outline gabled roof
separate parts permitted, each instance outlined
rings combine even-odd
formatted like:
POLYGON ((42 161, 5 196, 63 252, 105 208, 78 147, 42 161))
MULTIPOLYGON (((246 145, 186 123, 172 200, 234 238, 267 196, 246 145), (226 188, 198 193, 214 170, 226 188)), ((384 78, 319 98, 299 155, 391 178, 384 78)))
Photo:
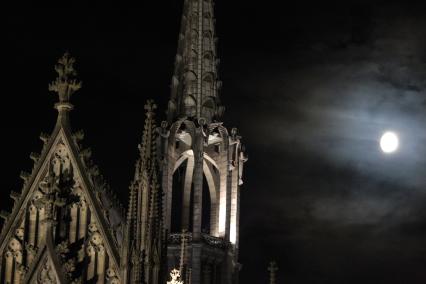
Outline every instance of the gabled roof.
MULTIPOLYGON (((100 177, 96 166, 90 166, 84 151, 81 151, 78 141, 82 139, 81 135, 72 135, 69 119, 69 112, 73 107, 68 100, 72 93, 69 86, 74 86, 74 91, 78 89, 78 83, 70 76, 65 76, 63 72, 76 72, 69 66, 65 66, 62 71, 57 65, 56 69, 60 76, 50 87, 50 89, 58 92, 60 96, 60 102, 54 106, 59 112, 56 125, 50 137, 43 136, 41 139, 45 142, 41 155, 37 160, 33 169, 32 173, 25 177, 24 187, 20 196, 15 199, 15 203, 11 213, 7 218, 3 226, 0 236, 0 251, 3 251, 8 241, 13 235, 16 229, 20 226, 28 204, 31 199, 33 194, 38 188, 40 182, 46 175, 49 168, 50 159, 54 153, 59 143, 63 144, 69 155, 75 173, 78 177, 88 205, 91 210, 92 214, 98 225, 99 233, 103 236, 105 247, 114 265, 119 269, 119 245, 121 241, 119 234, 115 235, 113 232, 114 227, 119 226, 124 219, 121 208, 117 208, 116 198, 111 197, 100 177), (70 84, 65 87, 60 84, 70 84)), ((72 63, 74 62, 65 55, 59 62, 61 64, 72 63)))

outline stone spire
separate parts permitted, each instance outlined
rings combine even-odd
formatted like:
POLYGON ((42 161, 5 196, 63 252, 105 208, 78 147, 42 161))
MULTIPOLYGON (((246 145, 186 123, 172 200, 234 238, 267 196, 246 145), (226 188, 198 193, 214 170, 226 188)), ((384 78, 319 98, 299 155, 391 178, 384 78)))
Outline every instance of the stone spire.
MULTIPOLYGON (((130 237, 136 235, 137 217, 137 187, 134 182, 130 185, 129 190, 129 201, 127 214, 126 227, 125 235, 124 237, 126 242, 129 242, 128 246, 132 245, 130 237)), ((136 173, 139 173, 139 160, 136 164, 136 173)), ((123 252, 126 253, 126 258, 128 252, 123 252)))
POLYGON ((184 9, 179 37, 178 49, 175 64, 175 70, 171 85, 172 92, 168 107, 168 116, 169 122, 181 117, 186 117, 198 120, 202 118, 208 123, 219 117, 223 114, 224 109, 220 104, 218 92, 222 84, 218 79, 218 62, 216 48, 214 8, 214 0, 185 0, 184 9))
POLYGON ((141 162, 141 166, 140 170, 148 169, 153 170, 153 163, 155 162, 156 152, 156 143, 154 135, 156 129, 156 125, 154 117, 155 115, 155 111, 157 107, 153 100, 148 100, 144 107, 146 116, 145 122, 145 126, 142 139, 142 144, 139 145, 140 156, 141 162))
POLYGON ((163 232, 162 211, 162 194, 158 179, 159 172, 157 160, 157 127, 155 121, 155 111, 157 107, 153 101, 149 100, 145 106, 145 113, 146 115, 142 141, 139 147, 140 156, 136 164, 135 176, 130 188, 129 209, 127 217, 127 226, 125 240, 124 262, 127 257, 132 255, 132 262, 127 270, 123 272, 125 278, 130 277, 131 283, 139 283, 143 282, 155 284, 161 282, 161 263, 164 251, 163 246, 164 236, 163 232))
POLYGON ((270 262, 270 264, 268 268, 268 270, 270 273, 270 284, 276 284, 276 273, 278 270, 278 269, 277 265, 275 261, 271 261, 273 262, 270 262))
POLYGON ((74 108, 70 102, 71 96, 82 87, 82 83, 76 79, 77 73, 74 68, 75 58, 71 57, 67 51, 58 61, 59 62, 55 65, 55 69, 59 76, 53 82, 49 84, 49 90, 58 94, 59 98, 59 102, 55 104, 55 108, 58 110, 59 114, 58 118, 58 122, 67 122, 67 113, 74 108))
POLYGON ((238 261, 240 202, 243 168, 246 158, 240 136, 236 129, 229 131, 220 120, 224 110, 219 101, 220 82, 218 78, 218 64, 215 35, 214 0, 185 0, 174 73, 171 88, 171 96, 168 107, 168 121, 163 123, 160 133, 160 153, 163 200, 164 228, 168 233, 167 253, 169 258, 168 270, 176 266, 176 261, 180 251, 179 239, 182 229, 188 230, 187 250, 187 264, 182 271, 185 282, 194 284, 209 283, 214 279, 218 283, 237 283, 239 271, 241 266, 238 261))

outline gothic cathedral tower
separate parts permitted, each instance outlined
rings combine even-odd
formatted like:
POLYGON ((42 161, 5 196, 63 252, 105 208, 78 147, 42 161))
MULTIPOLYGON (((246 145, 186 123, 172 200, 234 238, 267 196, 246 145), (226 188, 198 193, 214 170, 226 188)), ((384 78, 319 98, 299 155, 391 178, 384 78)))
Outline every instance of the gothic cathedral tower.
POLYGON ((164 276, 174 268, 178 269, 184 283, 199 284, 225 284, 238 283, 238 274, 240 267, 238 260, 240 186, 242 182, 243 165, 246 159, 237 129, 228 130, 220 120, 225 108, 220 104, 219 93, 221 83, 218 79, 218 63, 215 33, 214 5, 213 0, 185 0, 174 73, 171 86, 171 97, 168 104, 167 121, 163 121, 160 127, 156 127, 154 118, 155 104, 150 100, 145 107, 146 113, 145 127, 134 179, 130 187, 130 196, 127 229, 125 235, 125 250, 122 255, 123 263, 123 279, 128 279, 132 283, 139 283, 144 279, 146 283, 162 283, 164 276))
POLYGON ((193 284, 204 283, 237 283, 239 267, 238 258, 240 187, 242 183, 242 175, 243 165, 246 159, 237 129, 228 130, 220 120, 225 108, 220 104, 219 93, 222 84, 218 79, 218 63, 215 33, 214 0, 185 0, 174 73, 171 84, 172 88, 171 98, 168 105, 168 121, 162 123, 161 138, 161 157, 162 187, 164 195, 164 227, 169 232, 167 254, 169 269, 178 265, 186 280, 193 284), (186 243, 184 251, 181 243, 186 243))

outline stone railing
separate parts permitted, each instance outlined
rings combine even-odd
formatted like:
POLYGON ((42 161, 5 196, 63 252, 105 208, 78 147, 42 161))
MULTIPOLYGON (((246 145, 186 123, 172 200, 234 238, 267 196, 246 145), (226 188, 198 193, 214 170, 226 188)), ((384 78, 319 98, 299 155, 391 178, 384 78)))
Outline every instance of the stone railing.
MULTIPOLYGON (((202 242, 212 247, 219 248, 223 249, 228 247, 230 242, 226 242, 223 238, 217 237, 216 237, 203 233, 201 237, 202 242)), ((175 234, 170 234, 168 238, 168 243, 171 244, 180 245, 182 242, 182 233, 173 233, 175 234)), ((186 233, 185 236, 187 240, 186 242, 189 244, 192 243, 192 233, 186 233)))
MULTIPOLYGON (((180 245, 182 241, 182 233, 172 233, 174 234, 169 234, 168 241, 169 244, 176 244, 180 245)), ((185 233, 185 238, 186 236, 187 243, 191 243, 192 241, 192 233, 185 233)))
POLYGON ((223 249, 228 247, 229 243, 227 242, 222 238, 216 237, 206 234, 202 234, 202 241, 210 246, 223 249))

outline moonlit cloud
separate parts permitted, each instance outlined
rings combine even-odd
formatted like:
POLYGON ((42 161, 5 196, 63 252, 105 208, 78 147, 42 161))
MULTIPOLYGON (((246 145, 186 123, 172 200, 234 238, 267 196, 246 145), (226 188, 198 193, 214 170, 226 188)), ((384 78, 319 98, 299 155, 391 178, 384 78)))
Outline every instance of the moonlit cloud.
MULTIPOLYGON (((256 202, 268 207, 268 217, 252 216, 245 226, 255 230, 250 224, 261 224, 265 231, 272 232, 269 236, 254 238, 259 242, 283 244, 284 239, 301 250, 297 254, 291 249, 280 251, 282 256, 290 254, 296 258, 313 256, 318 262, 299 264, 309 270, 322 264, 337 268, 349 257, 362 259, 357 268, 345 268, 344 283, 352 283, 351 273, 367 275, 372 267, 379 270, 382 265, 396 269, 416 257, 416 249, 424 245, 426 217, 423 210, 426 199, 425 157, 426 151, 426 56, 426 20, 384 5, 382 10, 374 15, 367 34, 359 41, 351 41, 351 33, 331 33, 326 37, 313 37, 309 44, 300 49, 291 57, 265 56, 263 63, 256 63, 260 73, 245 73, 248 84, 241 88, 241 93, 261 115, 248 117, 250 128, 244 129, 254 149, 247 170, 255 176, 253 190, 266 190, 269 194, 256 202), (384 155, 378 146, 381 135, 390 128, 400 136, 400 149, 392 155, 384 155), (250 164, 267 158, 264 170, 251 172, 250 164), (409 247, 398 246, 393 242, 410 242, 409 247), (380 255, 387 260, 383 263, 378 262, 375 255, 380 255), (263 70, 262 66, 274 66, 273 71, 263 70), (400 262, 394 260, 400 254, 400 262), (266 179, 268 190, 264 189, 266 179)), ((334 283, 331 279, 340 277, 335 274, 323 283, 334 283)), ((302 283, 296 277, 291 283, 302 283)), ((361 283, 371 283, 363 277, 361 283)))

